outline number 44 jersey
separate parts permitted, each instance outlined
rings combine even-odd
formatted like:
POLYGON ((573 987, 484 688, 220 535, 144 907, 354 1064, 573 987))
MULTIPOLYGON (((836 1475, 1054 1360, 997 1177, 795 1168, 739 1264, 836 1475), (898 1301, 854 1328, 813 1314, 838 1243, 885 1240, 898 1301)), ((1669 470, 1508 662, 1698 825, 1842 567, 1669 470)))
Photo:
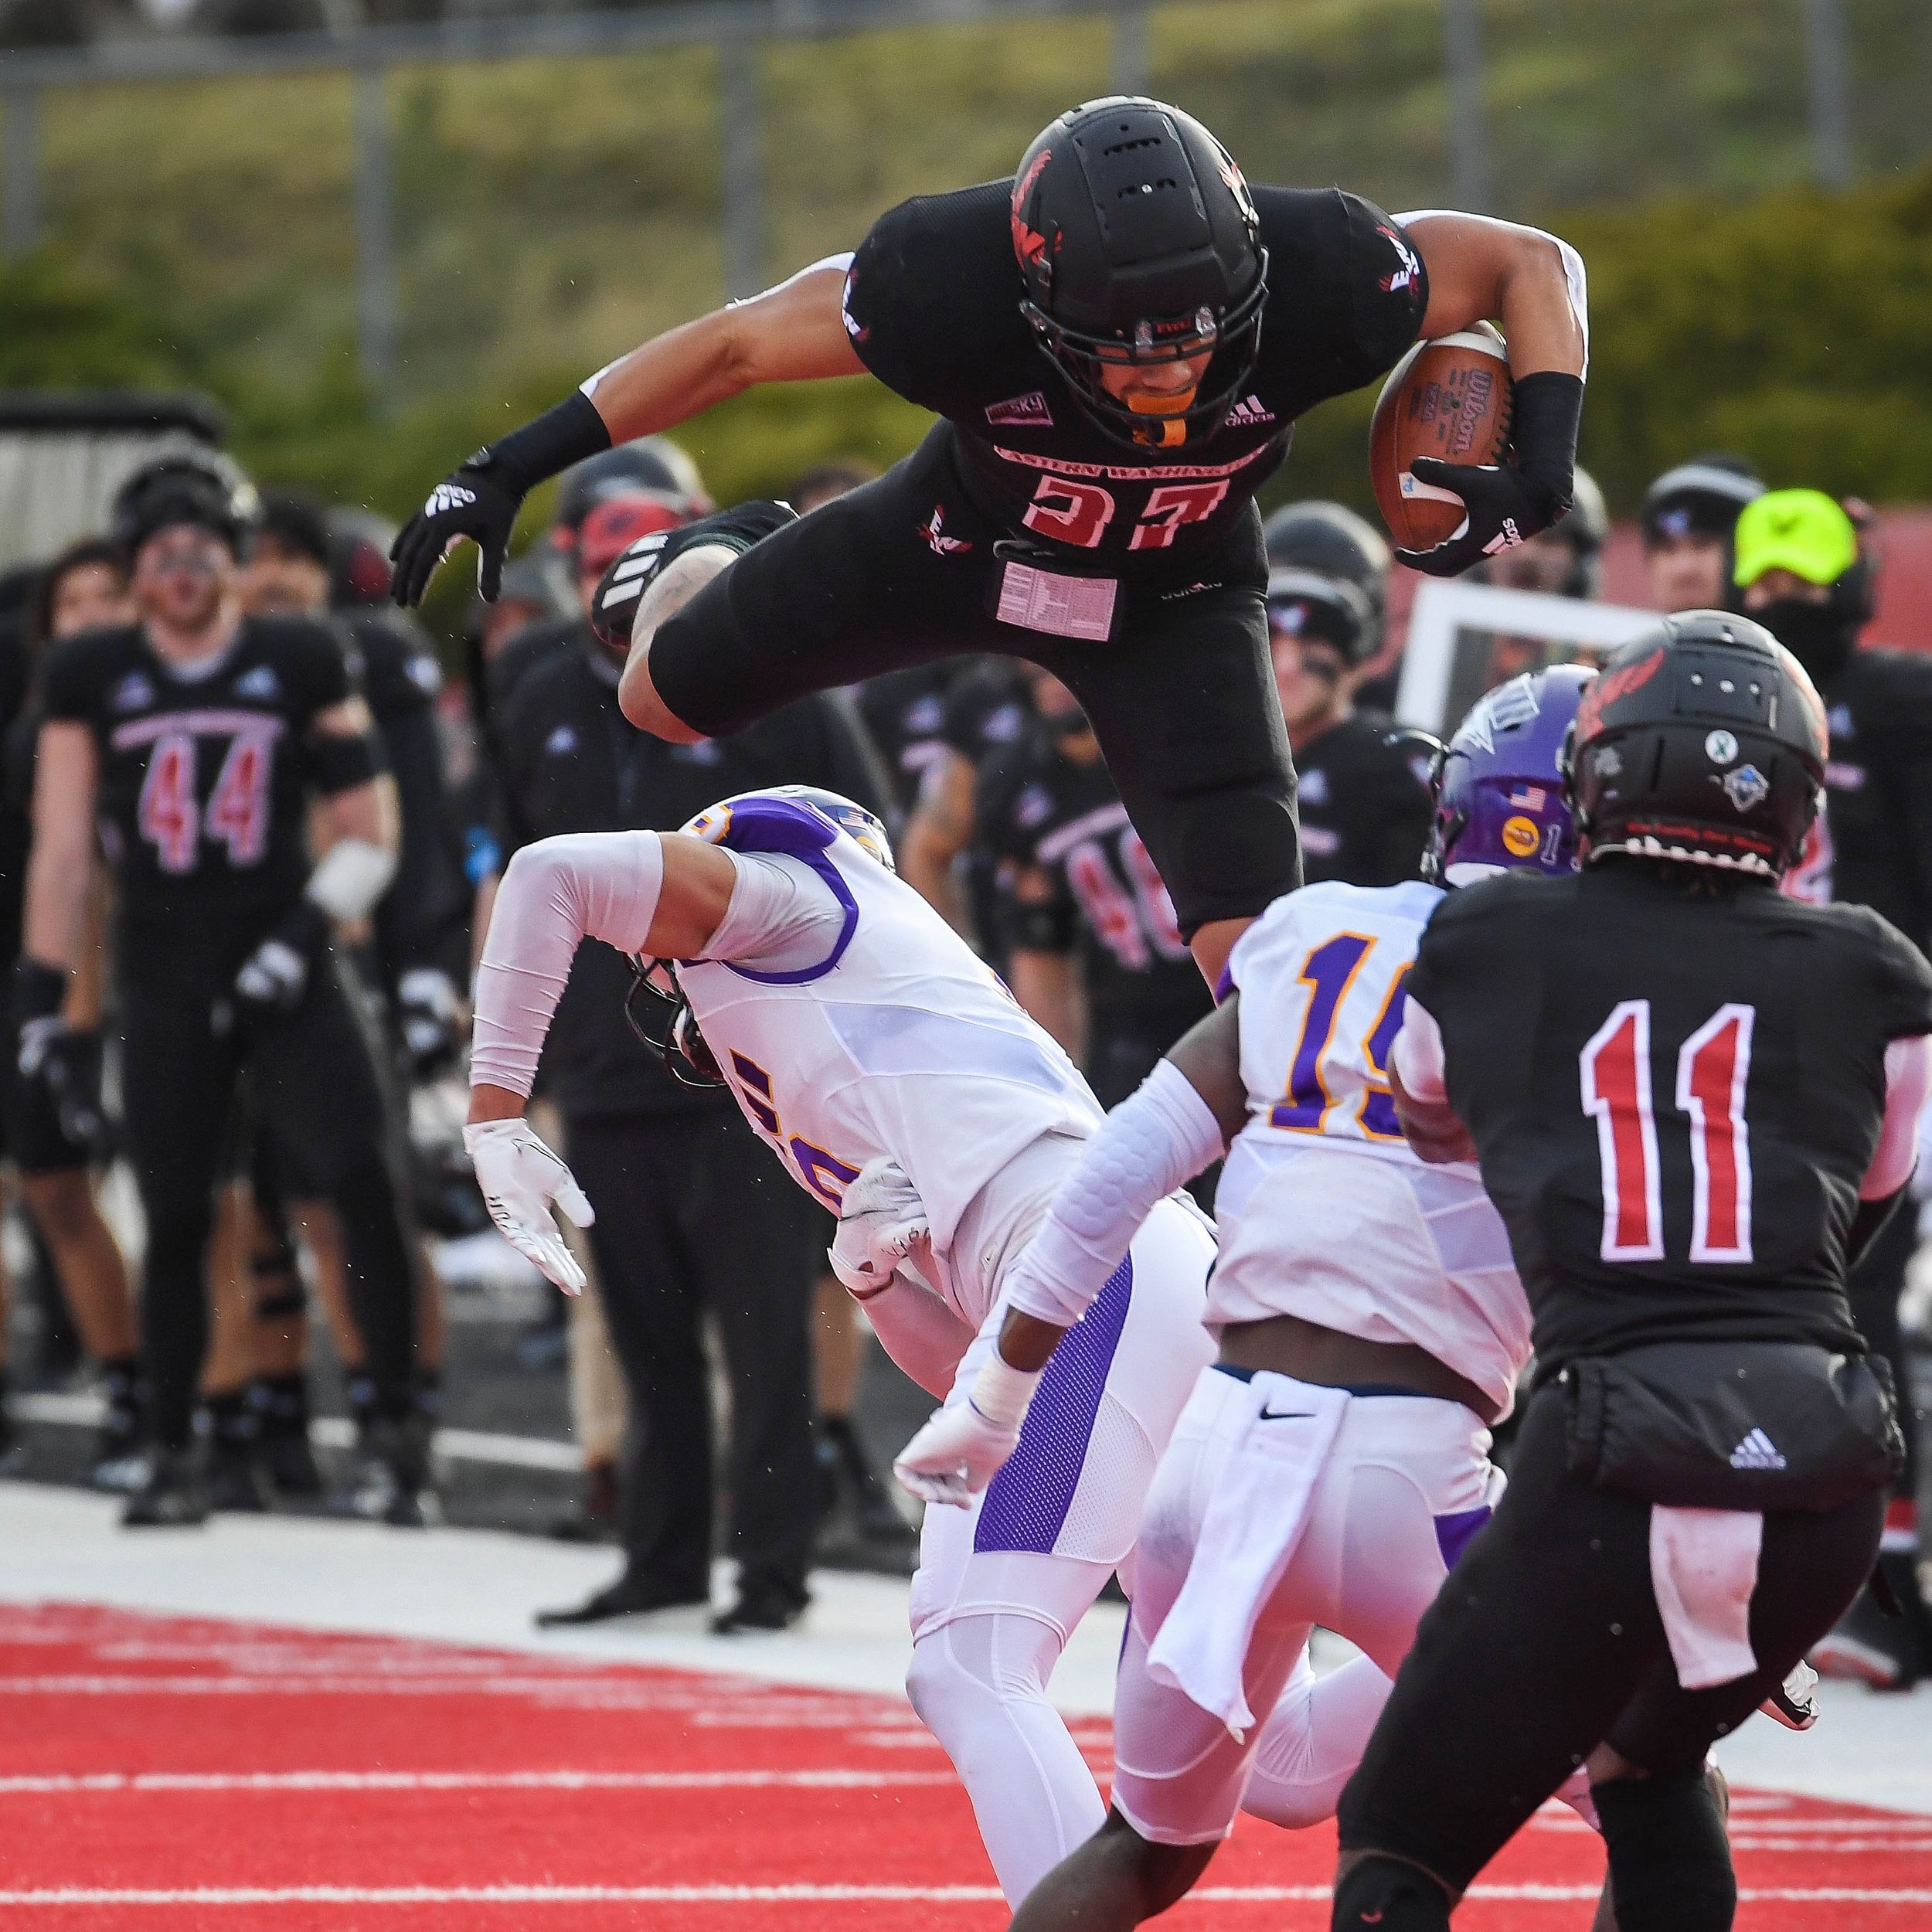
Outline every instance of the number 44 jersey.
POLYGON ((308 872, 306 760, 315 716, 349 697, 353 686, 341 645, 328 628, 302 619, 246 619, 226 652, 185 673, 165 663, 135 626, 83 633, 53 648, 43 681, 48 721, 82 723, 94 738, 98 770, 97 806, 104 844, 115 872, 122 959, 139 971, 155 946, 166 946, 170 971, 191 970, 193 961, 231 970, 299 896, 308 872))
POLYGON ((1895 929, 1864 907, 1809 905, 1780 896, 1769 882, 1609 861, 1565 880, 1498 876, 1451 894, 1430 923, 1408 984, 1409 997, 1437 1023, 1448 1099, 1474 1139, 1533 1306, 1541 1367, 1664 1338, 1788 1340, 1862 1353, 1843 1297, 1846 1238, 1886 1121, 1889 1043, 1932 1031, 1932 968, 1895 929))
POLYGON ((1220 1255, 1210 1281, 1207 1320, 1216 1325, 1291 1315, 1375 1342, 1417 1345, 1481 1389, 1505 1412, 1529 1352, 1529 1314, 1502 1226, 1474 1165, 1426 1167, 1408 1149, 1396 1117, 1386 1073, 1419 940, 1442 893, 1413 882, 1381 889, 1324 883, 1284 896, 1240 937, 1230 962, 1240 1002, 1240 1061, 1249 1118, 1232 1145, 1216 1196, 1220 1255))

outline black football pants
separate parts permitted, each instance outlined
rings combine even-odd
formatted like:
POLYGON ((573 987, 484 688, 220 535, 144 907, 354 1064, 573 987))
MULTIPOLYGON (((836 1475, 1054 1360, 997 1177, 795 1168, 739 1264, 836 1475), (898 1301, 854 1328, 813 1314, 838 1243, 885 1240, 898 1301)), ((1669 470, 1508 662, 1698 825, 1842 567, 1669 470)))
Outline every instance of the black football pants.
POLYGON ((713 1549, 714 1460, 711 1380, 702 1340, 706 1315, 716 1324, 730 1386, 729 1548, 747 1575, 802 1587, 815 1525, 817 1489, 811 1424, 812 1285, 834 1223, 807 1199, 722 1094, 703 1107, 656 1116, 566 1119, 566 1158, 597 1216, 590 1232, 609 1329, 631 1405, 620 1486, 620 1534, 630 1565, 671 1586, 706 1588, 713 1549))
POLYGON ((1832 1512, 1767 1513, 1749 1630, 1759 1669, 1732 1683, 1690 1692, 1679 1686, 1650 1580, 1648 1502, 1600 1489, 1565 1470, 1565 1402, 1555 1389, 1533 1398, 1524 1420, 1508 1488, 1494 1518, 1472 1542, 1427 1613, 1359 1769, 1341 1795, 1338 1823, 1343 1849, 1379 1849, 1422 1865, 1460 1892, 1600 1742, 1656 1774, 1696 1770, 1715 1739, 1743 1722, 1852 1600, 1876 1555, 1886 1498, 1879 1492, 1832 1512))
POLYGON ((1063 679, 1084 705, 1129 814, 1172 896, 1183 934, 1215 920, 1253 916, 1301 882, 1293 771, 1270 666, 1263 587, 1244 578, 1243 545, 1230 539, 1225 582, 1211 559, 1197 566, 1209 582, 1138 568, 1121 585, 1110 642, 1078 642, 1000 622, 990 614, 1002 566, 993 547, 1006 533, 982 517, 964 493, 943 425, 885 477, 821 507, 756 546, 661 628, 651 647, 651 672, 660 697, 679 719, 710 736, 722 736, 804 694, 950 655, 986 651, 1028 658, 1063 679))
POLYGON ((350 1299, 381 1414, 403 1416, 412 1405, 414 1317, 410 1243, 391 1167, 385 1104, 371 1037, 331 960, 315 971, 302 1004, 291 1014, 218 1035, 212 1012, 226 986, 200 975, 155 974, 148 983, 124 985, 124 1099, 127 1149, 139 1185, 148 1230, 141 1319, 155 1438, 165 1447, 188 1444, 209 1328, 205 1270, 216 1189, 223 1174, 239 1077, 245 1062, 253 1077, 256 1131, 270 1138, 277 1168, 291 1197, 330 1199, 342 1219, 350 1299))

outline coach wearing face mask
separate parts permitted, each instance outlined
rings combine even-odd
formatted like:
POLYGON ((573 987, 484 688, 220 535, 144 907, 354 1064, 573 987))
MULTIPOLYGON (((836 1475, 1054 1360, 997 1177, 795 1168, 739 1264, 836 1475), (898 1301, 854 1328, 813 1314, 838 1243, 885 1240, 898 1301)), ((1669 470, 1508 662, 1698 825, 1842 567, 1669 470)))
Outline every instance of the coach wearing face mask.
MULTIPOLYGON (((1932 951, 1932 657, 1858 645, 1874 607, 1877 562, 1841 505, 1819 491, 1791 488, 1761 495, 1743 509, 1735 529, 1737 605, 1766 627, 1801 661, 1825 699, 1830 733, 1821 838, 1805 858, 1805 896, 1871 905, 1923 951, 1932 951)), ((1916 1471, 1926 1417, 1906 1404, 1907 1465, 1888 1516, 1879 1571, 1903 1615, 1893 1615, 1868 1590, 1813 1657, 1827 1674, 1858 1677, 1879 1689, 1903 1689, 1932 1671, 1932 1617, 1920 1600, 1917 1580, 1916 1471)), ((1913 1386, 1900 1335, 1897 1306, 1917 1236, 1914 1216, 1899 1214, 1878 1237, 1849 1277, 1849 1294, 1859 1326, 1875 1348, 1890 1358, 1902 1396, 1913 1386)))

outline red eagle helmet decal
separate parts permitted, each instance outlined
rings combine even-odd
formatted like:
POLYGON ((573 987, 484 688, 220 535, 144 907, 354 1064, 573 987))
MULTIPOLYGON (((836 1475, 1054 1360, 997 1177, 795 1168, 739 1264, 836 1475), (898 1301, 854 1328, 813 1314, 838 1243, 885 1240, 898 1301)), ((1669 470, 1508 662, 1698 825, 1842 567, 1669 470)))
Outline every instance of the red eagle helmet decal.
POLYGON ((1041 150, 1015 183, 1011 201, 1011 225, 1012 243, 1015 255, 1023 267, 1030 266, 1044 253, 1046 245, 1045 236, 1029 226, 1022 213, 1022 206, 1042 172, 1053 157, 1049 147, 1041 150))

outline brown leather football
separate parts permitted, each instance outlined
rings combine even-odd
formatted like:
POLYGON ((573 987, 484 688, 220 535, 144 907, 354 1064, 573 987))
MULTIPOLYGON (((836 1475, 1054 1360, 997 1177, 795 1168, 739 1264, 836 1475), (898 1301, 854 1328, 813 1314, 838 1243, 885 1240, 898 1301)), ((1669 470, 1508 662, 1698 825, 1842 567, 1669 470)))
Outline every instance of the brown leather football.
POLYGON ((1411 549, 1427 549, 1454 536, 1464 522, 1464 505, 1453 494, 1413 477, 1410 466, 1420 457, 1463 464, 1486 464, 1503 461, 1513 412, 1513 388, 1501 334, 1485 322, 1474 328, 1416 344, 1389 373, 1377 401, 1370 430, 1369 457, 1372 483, 1381 514, 1399 546, 1411 549))

